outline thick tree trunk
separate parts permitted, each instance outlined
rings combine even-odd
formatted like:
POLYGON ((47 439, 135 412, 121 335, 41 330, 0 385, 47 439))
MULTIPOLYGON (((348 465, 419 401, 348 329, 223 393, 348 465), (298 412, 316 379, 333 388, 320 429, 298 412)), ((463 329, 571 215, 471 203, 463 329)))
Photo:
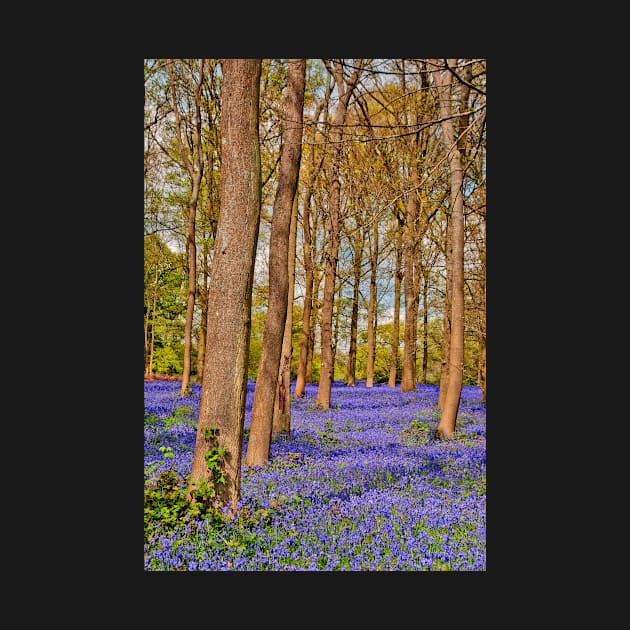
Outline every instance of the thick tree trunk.
POLYGON ((293 309, 295 274, 297 215, 298 206, 296 195, 291 221, 289 248, 288 275, 289 283, 288 287, 287 308, 278 378, 278 383, 274 406, 272 436, 282 434, 290 436, 291 404, 290 384, 291 370, 291 360, 293 352, 292 336, 293 309))
POLYGON ((222 59, 223 89, 221 127, 222 145, 222 175, 220 189, 221 204, 209 294, 208 331, 206 354, 211 358, 204 370, 195 447, 187 497, 191 501, 199 490, 203 495, 204 482, 216 490, 216 498, 234 514, 240 497, 242 445, 251 318, 251 294, 261 206, 261 170, 258 127, 261 59, 222 59), (213 453, 220 456, 218 471, 208 467, 206 456, 213 453), (215 472, 222 474, 222 481, 217 481, 215 472))
MULTIPOLYGON (((452 282, 451 327, 448 378, 448 384, 442 413, 434 435, 440 439, 451 439, 455 432, 463 379, 464 343, 464 215, 462 182, 463 184, 463 171, 460 150, 455 140, 451 115, 451 73, 447 71, 442 78, 439 70, 434 70, 433 77, 438 88, 444 145, 449 157, 451 197, 452 247, 452 282)), ((456 60, 450 58, 449 65, 453 66, 456 60)))
POLYGON ((284 380, 278 385, 280 358, 287 314, 287 301, 289 289, 288 269, 289 265, 289 244, 291 233, 291 221, 297 185, 301 153, 302 125, 306 59, 291 59, 288 63, 288 74, 284 118, 284 126, 277 189, 274 203, 269 248, 269 296, 252 410, 251 427, 245 460, 246 466, 261 466, 268 461, 273 421, 273 415, 276 392, 283 397, 282 408, 286 397, 286 386, 284 380))
POLYGON ((208 293, 209 279, 208 259, 209 253, 207 249, 207 240, 204 239, 202 261, 201 268, 202 284, 199 292, 199 296, 198 300, 201 314, 201 319, 198 337, 197 364, 197 384, 202 382, 205 359, 205 349, 207 330, 208 293))

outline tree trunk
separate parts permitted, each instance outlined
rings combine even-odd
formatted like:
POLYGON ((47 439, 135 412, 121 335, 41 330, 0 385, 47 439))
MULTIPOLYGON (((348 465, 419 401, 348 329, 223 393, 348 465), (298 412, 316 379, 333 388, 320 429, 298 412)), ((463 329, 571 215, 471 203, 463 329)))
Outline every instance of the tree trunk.
POLYGON ((354 271, 353 299, 351 315, 351 321, 348 360, 346 365, 345 378, 346 385, 351 386, 355 386, 356 382, 356 366, 357 344, 358 311, 359 307, 359 289, 361 274, 362 255, 364 243, 364 231, 358 229, 356 239, 352 244, 354 257, 353 273, 354 271))
POLYGON ((278 385, 280 358, 287 314, 289 252, 292 213, 296 191, 301 153, 302 125, 306 59, 290 59, 288 65, 288 74, 286 96, 284 108, 284 122, 277 190, 274 202, 269 248, 269 296, 252 410, 251 427, 245 460, 246 466, 261 466, 268 461, 273 423, 273 415, 276 392, 283 397, 283 407, 286 393, 284 380, 278 385))
MULTIPOLYGON (((155 339, 155 323, 157 303, 158 279, 159 281, 158 268, 156 263, 155 276, 155 282, 153 294, 152 308, 150 316, 151 322, 151 332, 148 353, 148 363, 144 372, 151 378, 153 371, 153 362, 155 339)), ((149 314, 147 314, 147 329, 148 327, 148 322, 149 314)))
POLYGON ((422 296, 423 298, 423 324, 422 341, 423 339, 422 348, 423 348, 422 355, 422 360, 421 383, 426 385, 427 381, 428 353, 428 275, 426 272, 422 274, 423 280, 422 296))
POLYGON ((485 333, 481 335, 480 344, 481 345, 478 372, 478 384, 481 389, 482 393, 482 400, 485 401, 486 397, 486 344, 485 333))
POLYGON ((195 303, 197 277, 196 270, 196 242, 195 237, 196 209, 204 167, 201 137, 201 90, 203 82, 205 58, 200 60, 199 78, 195 91, 195 118, 193 122, 194 134, 192 152, 192 159, 188 154, 188 149, 182 138, 181 116, 179 111, 173 66, 174 60, 170 59, 167 66, 170 78, 171 93, 175 117, 176 133, 177 142, 182 160, 191 180, 192 189, 188 207, 187 244, 188 289, 184 339, 184 346, 183 369, 181 391, 182 396, 190 394, 190 382, 192 343, 192 328, 195 303))
POLYGON ((331 388, 334 375, 333 342, 332 329, 336 273, 340 243, 341 185, 339 173, 342 156, 341 142, 342 138, 342 126, 345 120, 348 103, 359 76, 360 69, 355 70, 353 78, 348 85, 344 85, 343 68, 340 60, 336 59, 333 64, 339 99, 335 112, 331 132, 331 140, 333 148, 331 175, 329 212, 327 217, 328 239, 325 266, 325 279, 323 301, 321 311, 321 365, 316 404, 319 408, 326 410, 330 407, 331 388))
MULTIPOLYGON (((200 306, 201 320, 198 341, 197 372, 197 383, 202 382, 205 359, 205 350, 207 334, 208 296, 210 273, 210 253, 208 245, 208 239, 206 236, 203 241, 201 269, 202 283, 198 301, 200 306)), ((208 204, 209 236, 214 244, 216 238, 216 226, 215 201, 213 179, 213 163, 212 150, 208 155, 207 186, 208 184, 208 204)))
POLYGON ((416 391, 416 357, 417 323, 419 290, 417 260, 417 242, 418 204, 416 191, 412 190, 408 195, 404 233, 404 246, 403 253, 404 275, 403 279, 405 307, 405 322, 403 364, 400 391, 405 392, 416 391))
POLYGON ((446 278, 445 297, 443 321, 443 338, 441 352, 441 362, 438 408, 443 410, 448 386, 449 364, 451 329, 452 280, 452 225, 449 211, 447 218, 445 256, 446 278))
MULTIPOLYGON (((448 382, 443 411, 434 435, 440 439, 451 439, 454 435, 461 394, 463 378, 464 344, 464 216, 462 184, 463 180, 462 160, 458 144, 455 140, 451 115, 451 73, 447 70, 443 77, 438 69, 432 72, 438 90, 444 145, 449 157, 451 200, 452 244, 452 283, 451 324, 448 382)), ((456 59, 449 59, 449 65, 454 66, 456 59)))
POLYGON ((291 220, 289 247, 288 274, 288 287, 287 308, 278 378, 277 393, 275 399, 273 418, 272 436, 282 434, 290 436, 291 404, 290 384, 291 370, 291 360, 293 352, 292 336, 293 309, 295 273, 297 216, 298 204, 296 195, 291 220))
POLYGON ((207 332, 207 323, 208 301, 207 301, 209 282, 209 278, 208 259, 209 253, 207 249, 207 240, 204 238, 202 260, 201 267, 202 285, 199 292, 199 302, 201 317, 198 339, 197 364, 197 384, 202 381, 205 359, 205 347, 207 332))
POLYGON ((366 387, 373 387, 374 381, 374 370, 376 343, 376 313, 377 309, 376 302, 376 279, 379 243, 378 242, 378 221, 373 221, 373 235, 370 254, 370 265, 371 269, 370 282, 370 287, 367 320, 367 364, 366 387))
POLYGON ((313 360, 316 330, 320 319, 320 314, 321 302, 319 298, 319 290, 322 278, 320 273, 314 271, 314 282, 313 295, 310 324, 309 329, 309 336, 307 352, 306 382, 311 384, 315 382, 313 374, 313 360))
POLYGON ((393 303, 394 315, 392 336, 391 343, 390 366, 388 385, 391 388, 395 388, 397 378, 398 364, 399 338, 400 316, 400 300, 402 272, 401 264, 402 252, 402 234, 401 225, 399 222, 396 246, 396 257, 394 279, 394 305, 393 303))
POLYGON ((221 125, 222 147, 222 167, 220 191, 221 208, 218 222, 209 299, 206 355, 211 358, 204 369, 196 441, 187 496, 189 501, 204 492, 204 481, 211 489, 204 498, 209 501, 216 499, 235 514, 240 496, 242 445, 247 378, 247 368, 251 327, 251 305, 253 276, 261 207, 261 167, 258 129, 261 59, 222 59, 223 88, 221 125), (210 454, 219 455, 218 469, 208 467, 205 457, 210 454), (212 487, 216 492, 216 497, 212 497, 212 487))
POLYGON ((311 247, 310 215, 311 197, 311 191, 308 190, 304 200, 303 215, 303 249, 305 273, 305 293, 302 322, 302 329, 300 339, 300 348, 298 368, 294 395, 296 399, 304 396, 307 371, 308 350, 310 331, 310 322, 313 298, 313 263, 311 247))
POLYGON ((316 239, 317 233, 317 214, 313 218, 313 226, 311 230, 311 204, 316 180, 323 165, 325 154, 321 151, 321 158, 316 166, 315 142, 318 121, 324 108, 327 109, 332 87, 329 81, 324 98, 319 101, 312 120, 310 139, 314 142, 311 151, 311 166, 309 179, 304 196, 302 225, 303 229, 303 248, 305 275, 305 294, 300 342, 300 349, 294 397, 299 398, 304 397, 305 384, 312 381, 312 365, 313 335, 312 320, 313 300, 317 299, 318 291, 314 289, 314 252, 313 243, 316 239))

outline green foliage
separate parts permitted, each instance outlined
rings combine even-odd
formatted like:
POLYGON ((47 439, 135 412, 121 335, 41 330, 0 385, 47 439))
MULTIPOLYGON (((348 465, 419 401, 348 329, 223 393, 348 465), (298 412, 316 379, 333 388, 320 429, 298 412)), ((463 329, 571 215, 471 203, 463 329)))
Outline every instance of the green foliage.
POLYGON ((175 425, 184 425, 192 427, 196 427, 196 420, 193 415, 193 410, 191 406, 187 405, 181 405, 175 408, 171 416, 169 416, 164 419, 165 427, 168 429, 175 425))
POLYGON ((434 427, 434 423, 420 420, 412 420, 409 427, 403 430, 400 438, 404 446, 420 446, 428 443, 431 438, 432 431, 434 427))
MULTIPOLYGON (((225 516, 211 502, 194 500, 190 502, 186 499, 187 486, 186 482, 175 470, 167 470, 155 477, 151 477, 145 481, 144 498, 144 539, 146 544, 159 533, 166 533, 185 525, 195 518, 209 520, 214 529, 223 527, 225 523, 225 516)), ((203 489, 197 493, 203 495, 203 489)))
POLYGON ((318 432, 319 439, 322 446, 325 450, 330 450, 335 448, 339 445, 339 440, 334 430, 332 420, 331 418, 327 418, 324 422, 324 429, 318 432))
POLYGON ((154 351, 154 358, 153 362, 154 372, 158 374, 166 374, 171 375, 183 373, 183 346, 178 345, 174 347, 169 344, 164 346, 159 346, 156 344, 154 351))
MULTIPOLYGON (((171 469, 164 471, 155 477, 153 474, 157 468, 157 462, 147 468, 148 477, 145 481, 144 498, 144 534, 146 543, 159 532, 169 532, 196 519, 209 520, 213 528, 222 528, 225 523, 225 518, 216 499, 217 493, 217 485, 226 482, 221 468, 226 450, 225 446, 213 445, 204 457, 210 474, 210 479, 201 483, 191 494, 190 501, 187 496, 189 483, 176 471, 171 469)), ((164 459, 174 460, 173 448, 163 445, 158 449, 164 459)), ((211 427, 206 430, 204 437, 210 441, 216 440, 217 431, 216 427, 211 427)), ((190 408, 182 407, 175 412, 181 416, 190 412, 190 408)), ((175 416, 171 421, 175 422, 175 416)))

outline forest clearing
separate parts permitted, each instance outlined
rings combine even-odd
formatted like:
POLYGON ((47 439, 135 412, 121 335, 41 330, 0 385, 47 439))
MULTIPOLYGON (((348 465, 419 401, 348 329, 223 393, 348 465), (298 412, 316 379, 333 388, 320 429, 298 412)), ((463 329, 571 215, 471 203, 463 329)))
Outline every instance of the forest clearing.
POLYGON ((383 59, 201 59, 144 59, 144 571, 373 571, 378 570, 485 571, 486 441, 486 59, 469 58, 383 59))
MULTIPOLYGON (((159 525, 145 543, 144 569, 189 571, 252 570, 290 571, 305 570, 442 570, 477 571, 486 569, 486 492, 485 405, 480 400, 480 389, 468 385, 462 390, 459 439, 451 441, 430 440, 436 421, 437 386, 419 385, 416 392, 402 393, 383 385, 368 390, 361 382, 351 389, 338 382, 333 384, 333 407, 324 413, 314 407, 316 388, 307 385, 305 396, 293 403, 291 438, 272 440, 270 459, 265 466, 244 470, 238 516, 225 522, 208 520, 164 530, 159 525)), ((194 385, 190 397, 180 398, 176 381, 145 382, 145 475, 147 480, 170 469, 183 479, 190 473, 195 437, 200 388, 194 385)), ((248 383, 245 432, 250 428, 254 383, 248 383)))

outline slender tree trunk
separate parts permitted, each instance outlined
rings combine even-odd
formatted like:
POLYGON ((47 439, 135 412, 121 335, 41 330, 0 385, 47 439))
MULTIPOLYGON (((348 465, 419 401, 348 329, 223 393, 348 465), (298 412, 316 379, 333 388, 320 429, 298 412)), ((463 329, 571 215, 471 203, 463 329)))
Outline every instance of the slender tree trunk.
POLYGON ((399 222, 396 246, 396 257, 394 279, 394 302, 393 306, 394 312, 393 329, 392 333, 389 377, 388 386, 391 388, 395 388, 397 378, 398 364, 399 339, 400 317, 400 301, 402 273, 401 261, 402 255, 402 232, 400 223, 399 222))
POLYGON ((403 364, 400 392, 416 391, 416 353, 418 302, 419 292, 417 256, 417 227, 419 210, 416 191, 414 190, 408 195, 404 233, 404 248, 403 253, 404 275, 403 279, 405 306, 405 322, 403 364))
POLYGON ((287 311, 282 344, 282 349, 279 370, 277 392, 274 406, 272 436, 282 434, 288 437, 290 433, 291 409, 290 379, 291 375, 291 360, 293 352, 292 335, 293 310, 295 275, 296 243, 297 217, 298 204, 296 195, 291 221, 289 246, 287 311))
POLYGON ((296 191, 301 153, 302 131, 302 118, 305 77, 305 59, 291 59, 288 63, 288 74, 286 96, 284 108, 284 126, 278 180, 278 186, 274 202, 269 249, 269 296, 252 410, 251 427, 245 459, 246 466, 261 466, 268 461, 273 423, 273 414, 276 392, 283 397, 281 412, 286 413, 284 406, 286 392, 284 380, 277 386, 283 338, 287 316, 287 301, 289 289, 288 271, 292 213, 296 191))
POLYGON ((302 322, 302 329, 300 339, 300 348, 298 368, 294 395, 296 399, 304 396, 307 371, 308 352, 310 329, 310 322, 313 298, 313 263, 311 245, 310 216, 311 196, 311 192, 309 189, 304 199, 303 216, 303 249, 305 273, 305 293, 302 322))
POLYGON ((206 355, 211 357, 204 370, 195 447, 187 496, 190 501, 203 493, 204 482, 216 490, 216 497, 234 516, 240 496, 242 446, 251 319, 252 285, 261 206, 261 167, 258 129, 261 59, 222 59, 223 89, 221 125, 222 147, 222 173, 220 189, 221 204, 209 294, 208 331, 206 355), (206 455, 219 454, 218 471, 223 478, 217 481, 216 470, 207 466, 206 455))
POLYGON ((359 230, 357 234, 356 240, 353 244, 354 261, 353 268, 353 301, 352 306, 348 360, 345 373, 345 383, 349 386, 355 386, 356 382, 356 366, 357 344, 358 313, 359 305, 359 289, 361 274, 362 255, 364 243, 364 234, 363 230, 359 230))
MULTIPOLYGON (((433 70, 433 77, 438 88, 444 145, 449 157, 451 196, 452 248, 452 267, 453 279, 451 313, 451 328, 448 379, 448 386, 441 416, 434 435, 440 439, 451 439, 454 435, 461 394, 463 378, 464 344, 464 217, 462 184, 463 180, 462 160, 458 144, 455 140, 451 115, 451 83, 452 75, 448 71, 442 76, 439 70, 433 70)), ((449 59, 449 65, 454 66, 456 59, 449 59)))
MULTIPOLYGON (((148 364, 145 372, 148 376, 152 376, 153 370, 153 362, 155 338, 155 323, 157 303, 157 295, 159 275, 158 268, 156 264, 155 277, 155 281, 153 294, 152 307, 150 312, 151 330, 150 341, 148 351, 148 364)), ((148 325, 148 318, 147 320, 147 327, 148 325)))
POLYGON ((452 225, 449 212, 447 216, 445 258, 446 278, 445 297, 443 321, 443 338, 441 352, 441 363, 438 408, 443 409, 448 387, 449 365, 451 330, 452 281, 452 225))
POLYGON ((485 333, 481 335, 480 342, 481 349, 480 350, 480 354, 478 374, 478 384, 481 389, 482 393, 482 400, 485 401, 486 397, 486 340, 485 333))
POLYGON ((313 298, 311 314, 311 319, 309 329, 309 336, 307 352, 306 382, 311 384, 315 382, 313 374, 313 368, 314 352, 316 336, 316 330, 319 324, 321 303, 319 296, 319 291, 322 278, 320 272, 314 272, 314 279, 313 298))
POLYGON ((182 138, 181 116, 179 110, 176 89, 176 81, 173 66, 174 60, 170 59, 167 65, 170 78, 171 93, 175 117, 176 135, 181 157, 190 177, 192 188, 188 209, 187 244, 188 289, 184 339, 184 346, 183 369, 181 391, 182 396, 190 393, 190 382, 192 343, 192 328, 194 312, 197 279, 196 266, 196 245, 195 236, 196 210, 204 166, 201 142, 201 116, 200 109, 205 60, 201 58, 199 73, 199 78, 195 91, 195 119, 193 124, 194 132, 192 159, 188 156, 188 150, 182 138))
MULTIPOLYGON (((336 351, 338 342, 339 332, 340 309, 339 304, 335 310, 334 308, 334 319, 333 334, 332 351, 333 381, 334 379, 334 367, 336 364, 336 351)), ((337 288, 335 293, 339 300, 341 297, 342 289, 342 285, 340 279, 337 284, 337 288)))
POLYGON ((342 156, 341 142, 342 138, 342 130, 350 97, 358 78, 360 70, 355 70, 354 77, 348 85, 344 85, 343 68, 341 61, 336 59, 334 63, 334 72, 339 98, 335 111, 331 134, 333 149, 331 175, 329 212, 327 218, 328 244, 325 265, 325 279, 323 300, 321 312, 321 365, 316 404, 321 409, 329 409, 331 389, 334 375, 333 340, 333 333, 332 329, 336 273, 340 240, 341 210, 341 184, 339 174, 342 156))
POLYGON ((371 273, 370 278, 370 289, 368 306, 367 325, 367 364, 366 387, 373 387, 374 381, 374 370, 376 343, 376 280, 379 244, 378 239, 378 221, 373 221, 373 233, 370 260, 371 273))
MULTIPOLYGON (((312 361, 313 331, 311 321, 314 297, 317 298, 317 290, 314 291, 314 252, 313 244, 317 236, 317 216, 313 216, 313 228, 311 229, 311 206, 315 184, 324 162, 325 154, 322 150, 319 161, 316 166, 317 153, 314 144, 311 153, 311 167, 303 203, 303 249, 305 273, 305 294, 300 342, 300 348, 294 398, 300 398, 304 396, 306 382, 312 382, 312 361)), ((316 137, 317 124, 323 110, 327 109, 332 87, 329 81, 324 98, 318 104, 312 119, 310 138, 314 141, 316 137)))
POLYGON ((422 337, 423 341, 422 345, 423 349, 422 356, 422 362, 421 383, 426 385, 427 381, 428 353, 428 277, 428 273, 423 273, 423 285, 422 289, 423 307, 423 328, 422 337))
POLYGON ((196 290, 196 255, 195 232, 195 222, 196 206, 199 188, 198 182, 193 187, 193 192, 189 209, 188 233, 187 238, 188 282, 187 304, 184 337, 185 346, 184 346, 183 369, 181 389, 181 396, 187 395, 190 391, 191 354, 192 348, 192 330, 196 290))
MULTIPOLYGON (((199 294, 199 303, 201 314, 201 319, 198 343, 197 370, 197 382, 201 384, 203 377, 203 373, 205 361, 205 350, 207 334, 208 296, 210 273, 210 253, 208 243, 208 237, 203 240, 201 269, 202 285, 199 294)), ((208 155, 208 173, 207 177, 208 193, 208 204, 209 236, 214 243, 216 239, 216 228, 215 201, 213 179, 213 163, 212 150, 208 155)))
POLYGON ((332 329, 336 271, 340 241, 339 236, 339 189, 340 185, 336 168, 333 177, 330 214, 328 222, 328 229, 330 234, 325 269, 323 299, 321 309, 321 363, 317 399, 317 405, 323 409, 328 409, 330 405, 330 395, 333 378, 333 346, 332 329))

